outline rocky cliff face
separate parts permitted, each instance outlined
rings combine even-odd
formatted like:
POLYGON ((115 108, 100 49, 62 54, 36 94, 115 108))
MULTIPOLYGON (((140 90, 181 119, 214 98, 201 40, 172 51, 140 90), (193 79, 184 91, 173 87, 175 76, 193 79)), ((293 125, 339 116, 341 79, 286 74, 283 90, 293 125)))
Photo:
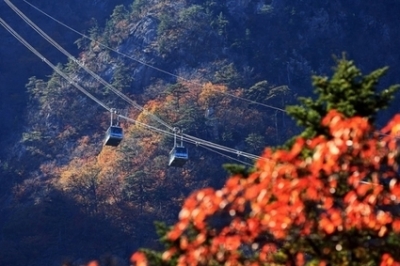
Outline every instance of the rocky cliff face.
MULTIPOLYGON (((135 67, 133 67, 132 80, 133 78, 132 87, 132 93, 139 93, 143 92, 143 89, 151 84, 151 77, 157 76, 155 69, 144 64, 152 65, 157 62, 161 61, 160 54, 151 46, 157 41, 157 29, 160 21, 155 17, 151 15, 147 15, 135 23, 132 23, 129 27, 129 37, 119 46, 118 50, 122 53, 130 56, 135 59, 135 67)), ((132 60, 124 58, 127 65, 132 65, 132 60)))

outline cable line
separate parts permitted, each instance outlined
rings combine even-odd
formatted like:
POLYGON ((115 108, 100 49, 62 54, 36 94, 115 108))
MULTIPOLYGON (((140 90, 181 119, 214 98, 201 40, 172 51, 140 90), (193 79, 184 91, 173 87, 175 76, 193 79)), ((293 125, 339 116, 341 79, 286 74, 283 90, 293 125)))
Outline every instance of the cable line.
MULTIPOLYGON (((56 42, 46 34, 35 24, 28 18, 17 8, 8 0, 4 1, 26 22, 37 32, 54 46, 72 60, 74 60, 80 66, 104 85, 108 87, 113 91, 123 96, 129 100, 129 98, 119 91, 114 88, 108 83, 102 79, 96 74, 85 66, 77 61, 75 57, 74 57, 64 49, 56 42)), ((238 151, 234 149, 225 147, 217 144, 212 144, 219 149, 227 151, 232 153, 236 153, 238 155, 243 155, 243 152, 238 151)), ((196 143, 196 142, 200 143, 201 140, 202 145, 211 145, 212 142, 209 142, 184 134, 186 138, 196 143)), ((175 131, 175 129, 160 119, 156 116, 152 114, 155 119, 168 128, 173 131, 175 131)), ((259 157, 252 157, 255 155, 247 154, 246 153, 246 157, 256 159, 259 157)), ((145 109, 139 105, 135 103, 135 106, 138 106, 141 111, 145 109)))
MULTIPOLYGON (((82 87, 48 60, 16 32, 0 17, 0 24, 14 37, 22 44, 33 53, 40 58, 58 74, 68 81, 74 86, 87 96, 105 109, 111 112, 112 109, 88 92, 82 87)), ((191 136, 187 134, 182 134, 182 139, 186 142, 194 144, 198 146, 203 146, 203 148, 229 158, 240 162, 247 165, 252 166, 249 164, 229 156, 223 154, 211 149, 216 149, 231 153, 237 154, 250 159, 257 159, 268 160, 268 159, 248 153, 243 152, 229 148, 207 141, 191 136)), ((175 136, 175 131, 174 133, 154 127, 122 115, 119 115, 119 117, 144 127, 155 132, 163 134, 167 136, 175 136)), ((367 181, 360 181, 363 183, 370 184, 375 184, 367 181)), ((374 131, 384 135, 390 135, 379 131, 374 131)), ((396 139, 398 137, 393 137, 396 139)))
POLYGON ((41 54, 26 41, 16 32, 1 18, 0 19, 0 24, 19 41, 27 48, 37 56, 44 62, 49 66, 58 74, 67 80, 67 81, 78 89, 87 96, 105 109, 109 111, 112 109, 100 101, 95 97, 78 84, 67 75, 59 69, 53 64, 49 61, 41 54))
POLYGON ((8 0, 4 0, 9 7, 15 12, 31 27, 41 36, 50 43, 61 52, 74 62, 80 67, 82 68, 104 86, 112 91, 120 97, 129 103, 133 106, 146 114, 148 114, 157 121, 171 130, 174 128, 168 124, 135 102, 118 90, 95 73, 78 60, 71 54, 62 47, 60 45, 44 32, 34 23, 21 11, 14 5, 8 0))
MULTIPOLYGON (((107 49, 112 51, 122 56, 137 62, 148 67, 181 80, 198 86, 202 86, 202 84, 192 81, 162 69, 151 65, 141 60, 121 52, 98 41, 80 32, 60 21, 48 14, 29 2, 25 0, 23 1, 41 13, 57 23, 83 37, 89 40, 96 42, 100 46, 107 49)), ((235 95, 231 93, 221 91, 213 90, 217 92, 237 99, 245 101, 249 103, 259 105, 268 108, 283 112, 283 113, 287 113, 286 110, 275 106, 262 103, 235 95)), ((6 2, 9 0, 5 0, 6 2)))
POLYGON ((197 145, 201 145, 210 147, 221 150, 241 156, 251 159, 259 159, 262 157, 248 153, 244 152, 231 148, 227 147, 217 144, 207 141, 185 134, 181 135, 188 141, 189 141, 197 145))
MULTIPOLYGON (((104 85, 110 88, 114 92, 118 95, 122 97, 130 102, 134 103, 134 106, 141 110, 144 110, 144 108, 130 100, 130 99, 111 85, 99 77, 99 76, 82 64, 78 62, 78 60, 69 53, 40 29, 39 27, 30 20, 8 0, 4 1, 26 22, 33 28, 44 38, 57 48, 57 49, 63 53, 72 60, 76 62, 80 66, 104 85)), ((172 131, 174 131, 174 128, 153 114, 151 114, 152 117, 172 131)), ((230 149, 229 152, 238 152, 237 156, 244 152, 237 151, 234 149, 224 147, 224 149, 230 149)), ((188 136, 194 141, 199 141, 194 137, 188 136)), ((246 155, 252 158, 250 153, 246 155)), ((257 159, 257 157, 253 157, 253 159, 257 159)))
MULTIPOLYGON (((218 150, 223 151, 245 157, 246 158, 254 160, 259 159, 265 159, 265 158, 248 153, 237 150, 217 144, 198 138, 191 136, 187 134, 183 134, 180 136, 184 142, 193 144, 197 146, 201 146, 207 150, 214 149, 218 150)), ((167 136, 174 137, 175 133, 157 128, 146 124, 123 115, 119 115, 119 117, 126 120, 153 131, 163 134, 167 136)), ((239 161, 245 164, 249 165, 249 164, 234 158, 228 157, 229 158, 239 161)), ((217 152, 217 154, 224 155, 218 152, 217 152)), ((212 151, 215 152, 217 151, 212 151)))
POLYGON ((203 146, 202 148, 203 148, 210 151, 215 153, 232 160, 240 163, 249 167, 252 167, 255 166, 251 164, 240 160, 231 156, 229 156, 220 152, 213 150, 207 147, 203 146))
MULTIPOLYGON (((105 109, 111 112, 112 109, 105 104, 87 91, 67 75, 59 69, 48 60, 8 25, 4 20, 0 18, 0 24, 12 35, 21 43, 44 62, 51 67, 54 71, 65 79, 87 96, 105 109)), ((226 147, 185 134, 183 134, 182 138, 185 142, 194 144, 198 146, 208 147, 208 148, 220 150, 230 153, 240 155, 249 159, 266 159, 252 154, 246 153, 226 147)), ((118 116, 128 121, 136 124, 146 128, 152 131, 156 132, 172 137, 176 134, 173 132, 167 131, 141 122, 122 115, 118 116)))
MULTIPOLYGON (((67 75, 55 66, 33 47, 7 24, 4 20, 0 18, 0 24, 9 32, 20 42, 27 48, 53 69, 57 73, 68 81, 74 86, 91 99, 108 111, 111 112, 111 108, 109 107, 87 91, 78 84, 67 75)), ((265 158, 248 153, 243 152, 220 145, 191 136, 187 134, 183 134, 182 138, 185 142, 194 144, 197 146, 201 146, 224 151, 230 153, 243 156, 249 159, 263 159, 265 158)), ((121 118, 139 125, 153 131, 172 137, 176 134, 172 132, 157 128, 138 121, 123 115, 117 115, 121 118)))
POLYGON ((26 3, 44 15, 61 25, 68 29, 85 38, 89 40, 94 41, 102 47, 112 51, 125 57, 135 61, 141 64, 158 71, 163 73, 185 81, 190 82, 190 81, 184 78, 167 71, 164 70, 160 68, 155 67, 139 59, 137 59, 126 54, 122 53, 117 50, 102 43, 80 32, 60 21, 48 14, 29 2, 24 0, 25 4, 26 3))

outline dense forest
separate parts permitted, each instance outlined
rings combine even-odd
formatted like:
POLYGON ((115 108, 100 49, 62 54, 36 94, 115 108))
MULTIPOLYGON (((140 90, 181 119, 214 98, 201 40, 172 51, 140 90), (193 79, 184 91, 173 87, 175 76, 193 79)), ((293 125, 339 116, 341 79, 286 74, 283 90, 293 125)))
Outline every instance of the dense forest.
MULTIPOLYGON (((2 1, 0 16, 67 75, 104 103, 116 109, 118 113, 139 122, 120 120, 125 136, 118 148, 103 147, 104 134, 110 123, 110 114, 31 54, 4 30, 0 31, 2 37, 1 62, 0 118, 3 123, 0 156, 0 265, 80 265, 96 257, 106 265, 126 265, 130 255, 140 247, 155 249, 161 248, 153 222, 176 223, 182 202, 192 191, 207 187, 222 188, 231 170, 222 164, 240 163, 251 166, 253 162, 245 157, 186 143, 191 158, 182 168, 168 167, 168 155, 175 142, 160 120, 190 136, 239 151, 259 156, 265 148, 281 145, 301 131, 283 109, 296 102, 297 97, 312 95, 311 75, 331 75, 331 68, 335 63, 333 56, 340 56, 344 52, 366 72, 382 66, 391 66, 381 85, 395 84, 399 73, 399 19, 396 12, 400 7, 400 3, 394 0, 381 3, 374 1, 267 1, 141 1, 72 1, 68 4, 42 0, 31 3, 84 35, 80 35, 59 24, 24 1, 12 1, 49 35, 76 57, 79 64, 56 52, 54 47, 39 37, 2 1), (125 101, 87 72, 82 65, 94 72, 132 101, 125 101), (162 130, 157 132, 144 127, 140 123, 162 130)), ((397 110, 395 104, 377 118, 377 124, 384 124, 397 110)))

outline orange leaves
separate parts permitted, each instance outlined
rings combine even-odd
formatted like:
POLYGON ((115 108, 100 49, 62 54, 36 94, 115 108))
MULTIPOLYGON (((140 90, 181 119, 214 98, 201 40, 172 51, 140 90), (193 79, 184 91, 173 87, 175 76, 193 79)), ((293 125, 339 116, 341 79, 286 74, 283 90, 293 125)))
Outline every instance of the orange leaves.
POLYGON ((254 200, 259 197, 259 196, 264 188, 263 187, 262 185, 254 185, 250 187, 244 192, 244 197, 245 199, 250 201, 254 200))
POLYGON ((395 261, 393 257, 388 253, 384 253, 382 256, 380 266, 400 266, 400 263, 395 261))
POLYGON ((231 190, 236 190, 240 184, 240 181, 241 177, 239 176, 232 176, 234 177, 230 177, 227 181, 225 185, 226 189, 231 190))
POLYGON ((99 266, 100 264, 99 265, 98 261, 91 261, 86 265, 89 266, 99 266))
POLYGON ((268 244, 263 245, 260 251, 259 256, 259 260, 262 262, 272 262, 273 256, 274 253, 277 252, 277 248, 276 245, 268 243, 268 244))
POLYGON ((349 174, 348 180, 348 184, 354 186, 352 187, 357 187, 365 176, 365 173, 361 173, 356 170, 349 174))
POLYGON ((304 253, 297 253, 296 256, 296 265, 304 265, 306 261, 305 262, 305 257, 304 253))
POLYGON ((328 210, 328 209, 332 208, 334 203, 334 199, 331 197, 326 197, 323 201, 323 208, 328 210))
MULTIPOLYGON (((286 254, 271 243, 287 243, 291 258, 299 265, 306 263, 305 254, 311 253, 310 256, 327 265, 346 252, 350 253, 356 251, 345 249, 346 245, 332 246, 332 239, 341 243, 342 238, 359 237, 354 243, 362 243, 362 249, 374 248, 379 250, 372 254, 374 262, 380 261, 386 246, 370 246, 370 240, 378 243, 391 232, 400 233, 400 218, 390 211, 389 206, 398 204, 400 197, 400 182, 395 159, 398 152, 389 137, 379 139, 366 119, 357 117, 346 119, 338 112, 332 111, 322 121, 325 126, 329 128, 332 138, 317 137, 309 140, 298 138, 290 150, 277 150, 265 149, 263 157, 256 164, 256 171, 246 177, 236 175, 229 178, 222 189, 216 191, 212 189, 202 189, 187 198, 179 215, 179 221, 168 234, 168 238, 178 244, 162 254, 164 259, 168 260, 175 254, 181 254, 177 262, 182 265, 196 264, 200 259, 205 263, 211 261, 223 264, 242 265, 238 258, 238 253, 244 246, 259 254, 243 264, 248 265, 281 262, 286 254), (321 259, 318 252, 312 253, 316 246, 309 245, 309 240, 318 239, 319 250, 329 250, 321 259), (308 158, 302 158, 304 148, 308 151, 308 158)), ((392 255, 384 255, 382 259, 382 265, 396 265, 392 255)), ((389 124, 396 127, 400 122, 400 116, 389 124)), ((400 132, 400 128, 384 128, 388 132, 400 132)), ((371 259, 372 257, 362 256, 362 259, 371 259)))
MULTIPOLYGON (((322 125, 329 127, 331 135, 335 138, 340 138, 346 141, 351 139, 357 142, 364 136, 365 132, 367 132, 371 129, 371 125, 369 123, 367 118, 358 117, 354 117, 349 119, 345 119, 344 115, 335 110, 331 110, 325 117, 322 121, 322 125)), ((347 145, 351 143, 346 142, 347 145)))
POLYGON ((392 224, 393 231, 397 233, 400 233, 400 218, 396 218, 396 220, 395 218, 392 224))
POLYGON ((335 110, 332 110, 322 119, 321 124, 325 126, 334 126, 343 119, 343 115, 339 112, 335 110))
POLYGON ((164 252, 163 251, 162 257, 161 255, 162 260, 167 261, 169 261, 176 252, 178 250, 175 248, 171 248, 169 249, 164 252))
POLYGON ((342 223, 341 211, 336 209, 329 209, 328 211, 330 218, 330 219, 332 223, 335 227, 340 227, 342 223))
POLYGON ((250 233, 257 232, 258 232, 260 228, 259 229, 260 225, 260 221, 258 219, 254 218, 249 218, 248 220, 247 218, 246 225, 247 229, 250 233))
POLYGON ((148 264, 147 258, 146 257, 144 253, 140 252, 135 252, 131 257, 130 262, 134 264, 136 266, 147 266, 148 264))
POLYGON ((398 114, 392 118, 392 119, 381 131, 386 134, 388 134, 395 137, 399 136, 400 130, 400 115, 398 114))
POLYGON ((167 233, 167 238, 172 241, 178 240, 177 239, 181 236, 183 232, 187 227, 188 224, 189 223, 180 221, 174 226, 172 230, 167 233))
POLYGON ((316 188, 311 186, 312 187, 310 187, 306 190, 306 194, 308 198, 308 199, 313 200, 318 200, 319 196, 319 194, 316 188))
POLYGON ((388 224, 392 222, 392 217, 390 213, 380 210, 379 210, 376 215, 376 219, 379 224, 384 225, 388 224))
POLYGON ((230 251, 234 251, 238 249, 241 244, 241 240, 239 235, 235 235, 233 236, 227 236, 224 241, 224 246, 226 250, 230 251))
POLYGON ((343 229, 342 225, 343 221, 341 215, 341 211, 340 211, 336 209, 329 209, 327 213, 322 214, 322 217, 319 222, 319 226, 326 234, 330 235, 338 229, 340 231, 343 229))
POLYGON ((358 185, 356 189, 356 193, 359 194, 357 195, 363 197, 364 196, 368 193, 367 192, 372 190, 372 185, 368 183, 362 183, 358 185))
POLYGON ((398 200, 396 201, 400 200, 400 184, 395 184, 391 186, 390 190, 392 197, 393 200, 398 200))
POLYGON ((212 106, 215 102, 220 101, 221 97, 221 93, 222 93, 226 92, 227 88, 225 86, 219 85, 214 85, 209 82, 205 84, 204 84, 202 88, 202 90, 199 96, 198 97, 198 101, 203 105, 208 105, 212 106))
POLYGON ((302 138, 298 138, 292 147, 289 153, 285 156, 282 156, 281 154, 281 159, 283 159, 285 161, 290 161, 298 156, 304 148, 305 140, 302 138))

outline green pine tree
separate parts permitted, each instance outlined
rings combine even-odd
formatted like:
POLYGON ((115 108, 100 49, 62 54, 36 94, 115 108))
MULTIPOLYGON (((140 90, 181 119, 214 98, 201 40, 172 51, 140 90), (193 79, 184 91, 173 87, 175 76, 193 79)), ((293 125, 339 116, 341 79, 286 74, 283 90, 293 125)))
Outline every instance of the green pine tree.
POLYGON ((378 84, 380 79, 384 76, 389 67, 380 68, 367 75, 363 75, 361 71, 356 67, 353 61, 347 60, 344 55, 341 59, 336 59, 337 65, 334 69, 335 71, 331 78, 320 76, 312 76, 312 84, 315 88, 314 92, 317 96, 316 100, 309 97, 299 97, 300 105, 291 106, 287 108, 288 115, 291 115, 304 130, 300 135, 307 138, 322 134, 328 135, 326 129, 321 125, 320 121, 330 110, 335 109, 342 113, 347 117, 359 116, 368 118, 373 123, 379 110, 387 108, 399 88, 399 85, 393 85, 378 92, 378 84))

